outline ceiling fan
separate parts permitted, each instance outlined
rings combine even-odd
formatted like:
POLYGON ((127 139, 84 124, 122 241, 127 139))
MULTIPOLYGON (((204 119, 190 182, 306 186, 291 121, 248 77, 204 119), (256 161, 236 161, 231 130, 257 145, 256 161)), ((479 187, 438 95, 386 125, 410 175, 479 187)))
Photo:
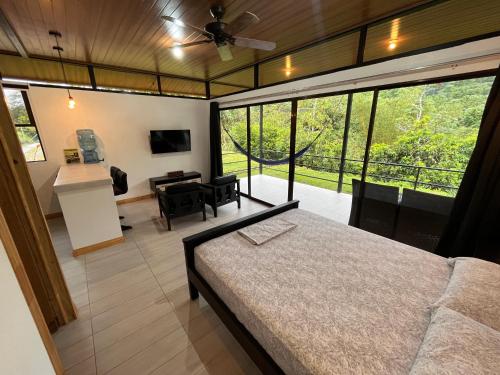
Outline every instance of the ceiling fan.
POLYGON ((163 19, 187 30, 198 33, 206 37, 204 40, 188 43, 176 45, 170 48, 184 48, 204 44, 215 43, 217 50, 222 61, 228 61, 233 59, 230 47, 235 46, 270 51, 276 49, 276 43, 272 42, 240 37, 236 35, 251 25, 260 22, 259 18, 254 14, 248 11, 244 12, 237 17, 229 24, 223 22, 223 17, 225 13, 225 8, 221 5, 217 5, 210 8, 210 14, 215 20, 207 24, 203 29, 187 24, 176 18, 168 16, 162 16, 163 19))

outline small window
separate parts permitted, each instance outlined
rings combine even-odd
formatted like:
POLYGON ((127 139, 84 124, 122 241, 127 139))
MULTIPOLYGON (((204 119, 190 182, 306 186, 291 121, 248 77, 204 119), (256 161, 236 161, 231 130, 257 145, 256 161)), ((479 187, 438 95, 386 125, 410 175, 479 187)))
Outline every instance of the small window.
POLYGON ((11 115, 25 158, 27 162, 44 161, 46 160, 45 155, 36 124, 32 113, 27 94, 24 90, 14 89, 4 89, 4 92, 7 105, 11 115))

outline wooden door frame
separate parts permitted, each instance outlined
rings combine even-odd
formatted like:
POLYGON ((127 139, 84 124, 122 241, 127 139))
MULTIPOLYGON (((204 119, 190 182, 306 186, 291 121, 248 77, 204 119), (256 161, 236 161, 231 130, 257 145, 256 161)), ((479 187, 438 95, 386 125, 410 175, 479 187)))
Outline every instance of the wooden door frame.
POLYGON ((15 275, 40 335, 56 374, 63 374, 64 370, 56 347, 47 326, 43 315, 31 285, 27 274, 20 257, 3 213, 0 207, 0 237, 15 275))
POLYGON ((3 95, 3 90, 0 90, 0 173, 2 177, 0 181, 0 205, 6 222, 34 294, 50 331, 54 331, 61 326, 76 318, 76 313, 52 243, 51 237, 33 185, 30 177, 25 158, 3 95))

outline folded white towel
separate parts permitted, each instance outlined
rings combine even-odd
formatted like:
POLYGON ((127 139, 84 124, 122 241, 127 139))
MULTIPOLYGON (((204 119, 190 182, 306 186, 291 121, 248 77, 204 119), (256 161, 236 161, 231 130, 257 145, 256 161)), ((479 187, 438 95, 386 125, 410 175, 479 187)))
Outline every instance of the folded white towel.
POLYGON ((236 232, 246 239, 251 243, 255 245, 260 245, 274 238, 295 228, 297 225, 293 223, 287 221, 280 218, 272 218, 249 226, 241 229, 236 232))

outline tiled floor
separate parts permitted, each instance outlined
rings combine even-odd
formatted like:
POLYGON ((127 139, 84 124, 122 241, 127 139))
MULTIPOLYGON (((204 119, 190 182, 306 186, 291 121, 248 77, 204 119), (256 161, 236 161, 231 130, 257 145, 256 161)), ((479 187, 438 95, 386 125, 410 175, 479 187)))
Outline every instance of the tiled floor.
POLYGON ((132 230, 125 232, 126 239, 125 243, 76 258, 72 257, 69 239, 63 219, 50 219, 49 224, 58 256, 79 316, 77 320, 63 327, 53 335, 68 374, 259 374, 257 368, 202 298, 194 302, 189 301, 183 250, 181 238, 224 222, 264 209, 262 205, 243 199, 242 208, 238 210, 235 203, 219 208, 219 216, 216 220, 209 209, 207 222, 202 222, 201 214, 173 220, 173 231, 167 232, 165 220, 160 220, 156 202, 152 199, 119 206, 120 214, 126 216, 125 223, 133 226, 132 230))

